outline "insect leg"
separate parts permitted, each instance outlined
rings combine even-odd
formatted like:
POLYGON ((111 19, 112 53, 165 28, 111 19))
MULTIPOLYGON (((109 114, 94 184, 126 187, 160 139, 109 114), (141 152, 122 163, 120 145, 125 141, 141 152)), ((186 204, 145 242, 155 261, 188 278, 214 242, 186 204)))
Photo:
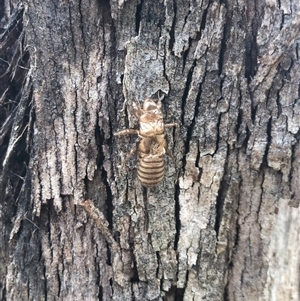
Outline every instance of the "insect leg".
POLYGON ((168 123, 170 124, 165 124, 164 126, 165 128, 178 127, 178 124, 176 123, 168 123))
POLYGON ((114 133, 114 136, 122 136, 132 134, 137 134, 138 136, 139 132, 139 131, 135 129, 127 129, 120 131, 116 133, 114 133))

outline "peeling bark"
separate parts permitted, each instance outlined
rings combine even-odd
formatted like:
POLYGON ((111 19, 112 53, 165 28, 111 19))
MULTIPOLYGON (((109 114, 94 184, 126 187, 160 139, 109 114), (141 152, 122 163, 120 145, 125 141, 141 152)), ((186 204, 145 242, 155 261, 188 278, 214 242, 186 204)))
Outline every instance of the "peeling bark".
POLYGON ((0 294, 3 300, 286 300, 299 300, 300 263, 299 242, 299 181, 300 173, 299 128, 300 124, 299 87, 300 70, 299 47, 300 6, 297 1, 202 1, 98 0, 72 2, 52 1, 25 1, 19 4, 8 0, 0 4, 0 158, 1 162, 0 187, 0 225, 3 234, 0 239, 0 294), (126 170, 121 164, 136 141, 130 137, 114 138, 113 133, 124 128, 138 127, 131 104, 164 93, 163 108, 166 123, 177 122, 181 127, 167 132, 168 145, 175 155, 174 159, 166 157, 166 175, 161 184, 152 189, 143 188, 136 177, 136 159, 131 159, 126 170))

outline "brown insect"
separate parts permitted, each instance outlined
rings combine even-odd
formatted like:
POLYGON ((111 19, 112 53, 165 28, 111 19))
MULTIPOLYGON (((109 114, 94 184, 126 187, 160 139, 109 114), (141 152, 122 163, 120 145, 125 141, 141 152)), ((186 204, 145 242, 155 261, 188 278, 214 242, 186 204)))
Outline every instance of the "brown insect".
POLYGON ((142 108, 140 107, 140 103, 133 103, 133 111, 139 122, 139 130, 133 129, 125 129, 114 134, 115 136, 119 136, 131 134, 136 134, 140 137, 136 144, 131 150, 125 161, 125 164, 137 150, 138 156, 138 177, 142 185, 148 188, 156 186, 164 177, 164 156, 167 151, 171 157, 172 155, 167 147, 167 143, 165 137, 165 128, 169 128, 177 126, 177 123, 164 124, 162 109, 162 104, 160 99, 156 100, 152 99, 146 99, 143 104, 142 108))

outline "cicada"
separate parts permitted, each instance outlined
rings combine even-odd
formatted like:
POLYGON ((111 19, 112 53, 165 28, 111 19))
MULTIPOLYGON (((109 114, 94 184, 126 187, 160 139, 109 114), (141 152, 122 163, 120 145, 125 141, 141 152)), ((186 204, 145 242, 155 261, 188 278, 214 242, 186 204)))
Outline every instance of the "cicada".
POLYGON ((126 163, 134 153, 137 152, 138 160, 137 173, 140 181, 143 186, 148 188, 153 187, 162 181, 165 171, 165 167, 164 158, 167 153, 171 154, 167 146, 167 142, 165 136, 165 129, 168 128, 176 127, 177 123, 164 124, 164 120, 162 110, 162 104, 160 99, 146 99, 141 109, 140 103, 133 103, 133 111, 139 123, 139 129, 126 129, 113 134, 116 136, 120 136, 132 134, 136 134, 139 138, 136 144, 132 149, 126 160, 126 163))

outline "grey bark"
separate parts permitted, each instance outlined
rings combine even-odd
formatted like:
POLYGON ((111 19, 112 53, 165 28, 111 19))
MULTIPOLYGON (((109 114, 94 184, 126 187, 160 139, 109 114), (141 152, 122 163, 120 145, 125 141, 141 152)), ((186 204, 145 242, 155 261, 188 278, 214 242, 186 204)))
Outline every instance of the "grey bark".
POLYGON ((300 159, 299 137, 300 115, 299 87, 300 69, 299 46, 300 4, 296 1, 158 1, 143 0, 139 1, 26 1, 22 3, 6 0, 0 6, 1 32, 0 137, 1 179, 0 225, 3 234, 0 238, 0 293, 3 300, 217 300, 227 301, 254 300, 300 300, 300 250, 299 195, 300 159), (114 138, 113 133, 124 128, 138 126, 132 110, 132 102, 165 94, 163 105, 166 122, 179 122, 180 128, 166 131, 169 147, 175 155, 174 160, 166 156, 166 175, 161 185, 147 190, 141 186, 136 175, 136 160, 132 158, 127 169, 121 165, 135 141, 135 137, 114 138))

